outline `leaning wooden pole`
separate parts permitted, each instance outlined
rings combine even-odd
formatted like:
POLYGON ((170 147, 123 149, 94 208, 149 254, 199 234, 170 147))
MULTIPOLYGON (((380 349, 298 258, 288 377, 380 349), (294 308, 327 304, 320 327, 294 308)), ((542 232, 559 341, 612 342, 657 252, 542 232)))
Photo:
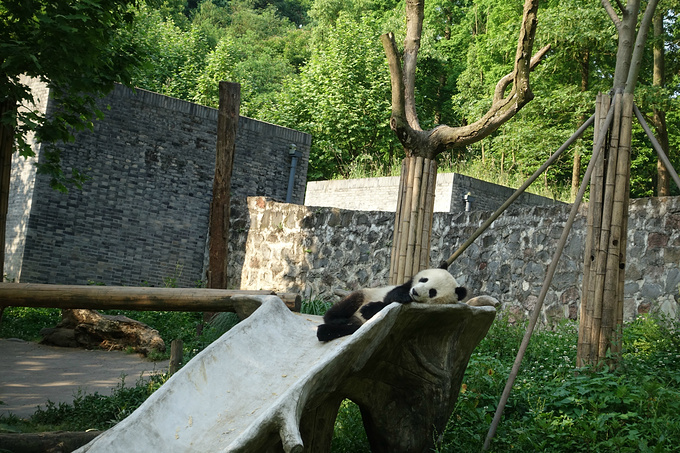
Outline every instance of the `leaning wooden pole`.
POLYGON ((219 100, 215 172, 213 186, 213 194, 210 211, 209 240, 209 256, 208 287, 216 289, 227 289, 227 274, 230 202, 231 181, 240 106, 240 83, 219 82, 219 100))
POLYGON ((433 208, 436 183, 436 161, 422 157, 410 156, 403 161, 395 220, 393 237, 390 274, 390 284, 401 284, 423 269, 429 267, 429 258, 430 240, 433 217, 431 213, 433 208))

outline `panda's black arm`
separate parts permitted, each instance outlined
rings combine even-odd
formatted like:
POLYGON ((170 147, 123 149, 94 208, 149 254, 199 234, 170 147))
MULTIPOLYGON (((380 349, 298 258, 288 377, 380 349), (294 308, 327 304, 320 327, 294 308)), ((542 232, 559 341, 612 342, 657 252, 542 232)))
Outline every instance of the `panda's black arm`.
POLYGON ((396 287, 389 291, 383 300, 386 306, 387 305, 393 302, 403 303, 411 303, 412 301, 410 290, 412 286, 412 279, 401 285, 396 287))
POLYGON ((390 303, 382 302, 372 302, 362 306, 359 311, 361 315, 365 320, 369 320, 376 314, 388 305, 390 303))

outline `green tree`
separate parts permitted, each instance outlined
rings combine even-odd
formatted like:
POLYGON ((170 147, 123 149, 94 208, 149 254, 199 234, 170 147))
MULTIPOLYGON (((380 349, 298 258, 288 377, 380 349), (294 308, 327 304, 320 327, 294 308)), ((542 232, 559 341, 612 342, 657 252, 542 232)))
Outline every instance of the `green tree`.
POLYGON ((301 70, 299 76, 287 79, 282 91, 277 97, 276 106, 266 118, 272 121, 311 133, 313 137, 308 178, 313 179, 330 178, 338 174, 348 176, 351 172, 352 166, 358 163, 383 169, 400 152, 397 141, 387 127, 389 119, 389 77, 378 39, 380 28, 378 21, 366 16, 356 21, 347 14, 341 12, 332 25, 324 26, 324 37, 315 39, 310 60, 301 70))
MULTIPOLYGON (((0 5, 0 159, 2 163, 0 177, 0 237, 4 243, 8 199, 11 156, 15 150, 23 156, 34 155, 27 136, 34 131, 36 139, 43 144, 44 153, 38 167, 39 171, 51 175, 53 187, 64 191, 68 182, 80 184, 84 177, 76 170, 69 176, 64 175, 60 165, 59 150, 48 145, 57 141, 67 141, 72 139, 74 131, 91 128, 93 117, 102 116, 95 103, 98 96, 111 90, 116 82, 129 84, 140 58, 126 33, 135 16, 132 7, 138 4, 137 0, 122 0, 110 1, 96 0, 67 2, 47 0, 4 0, 0 5), (49 117, 32 109, 33 95, 21 76, 35 77, 46 83, 60 108, 49 117)), ((0 270, 4 263, 4 245, 0 250, 0 270)))

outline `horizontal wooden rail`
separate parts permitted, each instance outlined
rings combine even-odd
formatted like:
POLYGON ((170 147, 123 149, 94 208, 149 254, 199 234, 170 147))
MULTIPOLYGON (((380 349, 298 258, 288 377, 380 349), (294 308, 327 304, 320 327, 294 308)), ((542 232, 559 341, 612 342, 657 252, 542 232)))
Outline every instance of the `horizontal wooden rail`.
POLYGON ((239 312, 249 307, 253 310, 252 302, 232 299, 237 296, 278 295, 292 311, 300 311, 301 297, 294 293, 277 293, 270 291, 205 289, 199 288, 116 287, 106 286, 62 285, 22 283, 0 283, 0 307, 13 306, 71 309, 93 309, 97 310, 114 309, 149 311, 170 311, 239 312))

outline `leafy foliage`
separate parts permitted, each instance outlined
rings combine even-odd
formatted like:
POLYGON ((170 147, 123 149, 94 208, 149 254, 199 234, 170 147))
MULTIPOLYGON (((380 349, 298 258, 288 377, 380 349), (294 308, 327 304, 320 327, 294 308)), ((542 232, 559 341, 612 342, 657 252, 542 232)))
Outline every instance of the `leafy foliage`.
MULTIPOLYGON (((134 19, 133 7, 137 0, 60 2, 37 0, 29 2, 18 0, 7 0, 0 3, 0 101, 15 103, 20 109, 5 111, 0 121, 15 130, 18 151, 24 156, 32 156, 29 133, 34 132, 36 140, 46 144, 72 140, 74 131, 91 129, 93 118, 103 115, 96 104, 97 96, 111 90, 116 82, 129 83, 140 56, 132 42, 125 39, 125 32, 134 19), (35 100, 26 83, 20 78, 25 76, 37 78, 47 83, 60 107, 48 116, 33 110, 31 106, 35 100)), ((81 184, 85 179, 77 170, 66 176, 61 168, 59 152, 56 148, 49 146, 45 148, 46 160, 39 164, 39 171, 52 176, 52 187, 64 191, 68 183, 81 184)))
MULTIPOLYGON (((677 351, 680 333, 673 328, 665 327, 653 318, 642 318, 624 328, 624 359, 620 369, 600 371, 578 370, 574 367, 576 353, 577 325, 571 322, 563 324, 554 331, 538 331, 534 335, 490 451, 571 451, 606 452, 614 450, 629 451, 673 451, 680 438, 680 424, 674 414, 680 409, 680 381, 677 377, 680 361, 677 351)), ((497 321, 471 358, 456 409, 444 434, 444 442, 439 451, 475 451, 481 448, 523 332, 523 326, 512 326, 502 319, 497 321)))
POLYGON ((312 145, 308 175, 310 179, 330 178, 337 173, 348 174, 352 165, 360 162, 364 165, 375 164, 378 168, 390 162, 400 151, 395 137, 388 127, 389 115, 390 84, 384 55, 378 38, 380 25, 374 20, 364 16, 356 23, 341 13, 332 28, 324 32, 323 45, 315 48, 310 59, 297 77, 287 79, 283 89, 276 101, 276 110, 270 112, 266 119, 311 133, 314 138, 312 145))
POLYGON ((167 380, 167 376, 160 374, 155 374, 148 378, 140 378, 134 386, 125 386, 125 376, 121 376, 121 382, 113 389, 112 394, 108 396, 97 393, 91 394, 85 394, 79 392, 74 396, 73 404, 63 403, 56 403, 48 401, 44 408, 40 406, 30 419, 31 423, 48 427, 52 430, 80 430, 95 429, 104 430, 110 428, 130 414, 167 380))

